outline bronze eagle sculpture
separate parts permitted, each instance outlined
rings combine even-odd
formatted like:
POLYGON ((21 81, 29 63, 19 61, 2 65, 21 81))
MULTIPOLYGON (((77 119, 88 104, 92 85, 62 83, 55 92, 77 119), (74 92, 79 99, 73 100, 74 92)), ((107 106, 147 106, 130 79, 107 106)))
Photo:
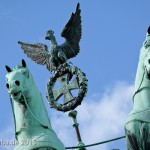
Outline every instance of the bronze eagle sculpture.
POLYGON ((46 65, 48 70, 52 72, 54 70, 56 70, 59 65, 64 63, 69 59, 74 57, 79 53, 80 49, 79 43, 82 35, 81 17, 81 13, 80 4, 78 3, 76 7, 76 9, 75 13, 73 13, 68 21, 62 31, 61 36, 65 38, 65 42, 63 44, 59 45, 57 43, 56 39, 54 35, 54 31, 51 30, 51 29, 47 31, 45 39, 51 41, 51 48, 49 52, 47 45, 40 43, 33 43, 35 44, 26 43, 19 41, 18 42, 23 50, 25 54, 38 64, 45 65, 46 65))

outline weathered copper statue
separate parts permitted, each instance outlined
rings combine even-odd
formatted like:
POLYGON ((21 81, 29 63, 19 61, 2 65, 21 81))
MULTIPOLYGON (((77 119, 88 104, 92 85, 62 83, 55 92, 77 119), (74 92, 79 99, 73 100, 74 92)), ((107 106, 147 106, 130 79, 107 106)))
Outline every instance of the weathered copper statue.
MULTIPOLYGON (((79 53, 80 49, 79 43, 81 38, 82 31, 81 22, 81 12, 79 3, 78 2, 75 13, 72 14, 69 20, 65 26, 62 31, 61 36, 65 38, 65 42, 58 46, 54 33, 51 29, 47 32, 45 39, 50 40, 51 42, 51 47, 50 52, 45 44, 37 43, 32 44, 19 41, 19 43, 25 54, 37 63, 42 65, 46 65, 48 70, 52 73, 52 77, 49 80, 47 84, 47 99, 51 107, 64 112, 68 111, 73 110, 79 105, 80 105, 87 92, 87 82, 86 75, 77 67, 72 65, 68 60, 69 59, 76 56, 79 53), (61 83, 62 87, 59 89, 55 89, 54 86, 57 81, 61 83), (63 103, 57 103, 61 96, 64 96, 64 100, 63 103), (76 89, 79 92, 74 96, 71 91, 76 89)), ((9 72, 7 76, 7 88, 10 95, 15 101, 14 104, 14 112, 16 127, 16 139, 19 141, 23 139, 27 139, 30 141, 36 141, 37 144, 36 147, 32 145, 27 148, 30 150, 37 148, 49 148, 48 150, 54 149, 55 150, 63 150, 64 146, 57 137, 55 133, 52 129, 49 122, 47 113, 43 104, 41 98, 40 94, 35 90, 35 84, 29 81, 30 74, 25 66, 25 62, 24 60, 22 66, 18 66, 11 70, 7 65, 6 68, 8 72, 9 72), (24 86, 22 82, 26 82, 24 86), (11 90, 12 87, 16 90, 11 90), (37 100, 33 99, 37 97, 37 100), (24 80, 27 79, 27 81, 24 80)), ((81 139, 77 123, 75 129, 78 130, 77 134, 78 140, 78 150, 86 150, 81 146, 85 146, 81 139)), ((23 150, 24 146, 18 145, 15 150, 23 150)))
POLYGON ((51 41, 51 49, 49 52, 47 46, 43 44, 39 43, 31 44, 22 42, 18 42, 23 50, 27 55, 29 57, 34 61, 39 64, 44 65, 46 65, 48 70, 52 72, 52 76, 49 81, 47 85, 47 97, 48 101, 51 106, 52 107, 60 111, 66 112, 67 111, 75 109, 78 105, 80 105, 87 92, 87 81, 85 73, 82 72, 78 67, 72 66, 70 64, 67 60, 71 58, 76 56, 79 53, 80 49, 79 43, 81 38, 82 31, 81 20, 81 12, 79 3, 78 3, 76 8, 76 12, 72 14, 69 20, 65 26, 62 31, 61 36, 65 38, 65 42, 63 44, 59 45, 57 43, 54 33, 51 29, 47 32, 47 34, 45 38, 46 39, 51 41), (57 81, 61 82, 62 88, 60 89, 54 89, 54 86, 57 81), (75 90, 76 89, 78 90, 78 94, 77 96, 73 96, 71 92, 71 90, 75 90), (64 102, 62 103, 57 103, 61 96, 64 96, 64 102), (73 82, 70 80, 74 78, 73 82))
POLYGON ((139 61, 137 71, 135 83, 135 92, 133 96, 133 108, 128 117, 125 127, 126 131, 127 143, 128 150, 150 150, 150 28, 149 26, 148 31, 146 36, 146 40, 144 42, 140 51, 139 61))
POLYGON ((16 143, 19 143, 15 146, 15 150, 65 150, 65 149, 62 143, 58 138, 54 130, 52 129, 49 117, 42 98, 41 94, 38 89, 35 83, 31 74, 28 69, 24 60, 22 60, 22 65, 18 65, 12 69, 10 67, 6 66, 8 73, 6 76, 6 86, 11 99, 11 102, 14 116, 15 128, 16 143), (12 99, 14 100, 12 103, 12 99))
POLYGON ((54 35, 54 31, 51 30, 47 31, 47 34, 45 38, 46 39, 51 41, 51 47, 50 51, 48 51, 48 47, 46 45, 39 43, 31 44, 18 41, 20 42, 18 42, 21 46, 21 47, 27 55, 29 57, 34 61, 39 64, 48 66, 47 67, 47 69, 51 71, 56 70, 59 65, 64 63, 69 59, 76 56, 79 52, 80 49, 79 42, 81 38, 81 20, 80 11, 81 13, 80 7, 78 2, 77 6, 76 11, 75 13, 72 13, 71 17, 67 23, 62 31, 61 36, 65 38, 65 43, 58 45, 56 39, 54 35))

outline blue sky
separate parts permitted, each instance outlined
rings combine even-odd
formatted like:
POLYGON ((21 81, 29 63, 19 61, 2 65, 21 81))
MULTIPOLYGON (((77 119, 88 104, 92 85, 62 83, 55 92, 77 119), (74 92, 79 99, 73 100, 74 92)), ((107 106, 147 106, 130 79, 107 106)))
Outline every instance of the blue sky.
MULTIPOLYGON (((59 44, 63 43, 64 39, 60 35, 61 31, 68 20, 71 14, 75 9, 77 2, 80 2, 81 6, 82 23, 83 35, 80 43, 81 51, 77 57, 70 60, 76 66, 82 69, 87 75, 89 82, 89 89, 88 94, 84 102, 83 107, 79 107, 79 119, 81 122, 81 132, 83 131, 83 136, 87 144, 95 141, 96 142, 124 134, 124 129, 123 124, 132 105, 131 96, 132 98, 134 80, 138 61, 139 50, 145 38, 146 31, 150 23, 150 18, 149 11, 150 1, 146 0, 141 1, 131 0, 122 1, 116 0, 111 1, 105 0, 94 0, 90 1, 80 0, 81 1, 73 0, 54 0, 56 1, 48 0, 41 1, 33 0, 20 1, 18 0, 13 1, 5 0, 1 0, 0 5, 0 44, 1 48, 0 63, 0 86, 1 90, 0 95, 0 138, 7 138, 6 130, 10 131, 10 125, 13 130, 13 126, 12 114, 8 94, 5 87, 5 79, 6 71, 4 67, 6 64, 13 68, 16 64, 20 64, 22 58, 26 60, 28 67, 32 73, 36 82, 46 102, 45 93, 46 84, 51 74, 46 69, 45 67, 38 65, 31 61, 23 52, 17 43, 17 41, 32 42, 30 43, 39 42, 49 45, 50 46, 49 42, 44 40, 45 34, 48 29, 51 28, 55 31, 55 35, 59 44), (82 122, 82 113, 89 112, 91 108, 94 120, 87 120, 87 124, 93 121, 98 125, 93 125, 98 131, 97 126, 99 126, 99 136, 92 135, 92 128, 90 138, 92 139, 87 138, 87 133, 83 130, 88 128, 82 122), (99 110, 105 117, 103 118, 96 118, 95 109, 99 110), (111 120, 114 116, 107 113, 109 108, 114 108, 111 113, 118 113, 116 118, 111 120), (111 131, 102 127, 112 123, 114 126, 111 131), (123 116, 124 120, 120 119, 121 108, 124 106, 123 116), (115 130, 115 125, 120 130, 120 131, 115 130), (97 104, 99 104, 100 108, 96 108, 97 104), (130 105, 130 107, 126 109, 126 105, 130 105), (113 99, 113 95, 117 100, 113 99), (122 124, 118 124, 120 120, 122 124), (101 131, 105 129, 104 133, 101 131)), ((56 122, 56 117, 63 114, 58 113, 54 110, 48 109, 49 113, 53 116, 52 121, 54 120, 54 125, 60 136, 65 135, 61 134, 61 127, 67 132, 66 135, 72 135, 71 128, 72 130, 71 123, 63 126, 56 122), (66 126, 71 129, 66 130, 66 126)), ((103 149, 109 149, 118 147, 122 150, 126 149, 125 142, 121 140, 103 147, 103 149)), ((71 146, 76 144, 76 138, 73 136, 69 143, 65 143, 66 146, 71 146)), ((91 150, 98 150, 98 148, 91 148, 91 150)), ((67 141, 66 136, 63 141, 67 141)), ((0 150, 5 149, 0 146, 0 150)))

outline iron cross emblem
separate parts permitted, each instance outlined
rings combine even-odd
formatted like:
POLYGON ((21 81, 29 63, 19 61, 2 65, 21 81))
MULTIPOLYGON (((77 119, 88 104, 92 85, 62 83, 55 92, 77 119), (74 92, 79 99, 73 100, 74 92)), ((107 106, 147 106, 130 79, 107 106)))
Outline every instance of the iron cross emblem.
POLYGON ((76 78, 74 78, 74 79, 70 84, 69 81, 69 75, 68 73, 58 78, 59 82, 60 82, 62 87, 59 89, 53 89, 53 94, 55 101, 58 101, 59 98, 64 95, 64 104, 65 104, 69 102, 74 99, 73 94, 72 96, 71 90, 79 89, 79 86, 76 78))

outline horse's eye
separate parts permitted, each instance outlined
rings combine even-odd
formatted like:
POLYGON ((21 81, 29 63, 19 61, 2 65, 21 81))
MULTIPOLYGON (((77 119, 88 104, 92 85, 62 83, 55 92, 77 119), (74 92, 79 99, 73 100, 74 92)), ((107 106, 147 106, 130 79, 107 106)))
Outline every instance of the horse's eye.
POLYGON ((29 77, 29 73, 27 72, 23 72, 23 76, 24 74, 28 79, 29 77))
POLYGON ((9 88, 9 84, 7 82, 6 86, 8 90, 9 88))

